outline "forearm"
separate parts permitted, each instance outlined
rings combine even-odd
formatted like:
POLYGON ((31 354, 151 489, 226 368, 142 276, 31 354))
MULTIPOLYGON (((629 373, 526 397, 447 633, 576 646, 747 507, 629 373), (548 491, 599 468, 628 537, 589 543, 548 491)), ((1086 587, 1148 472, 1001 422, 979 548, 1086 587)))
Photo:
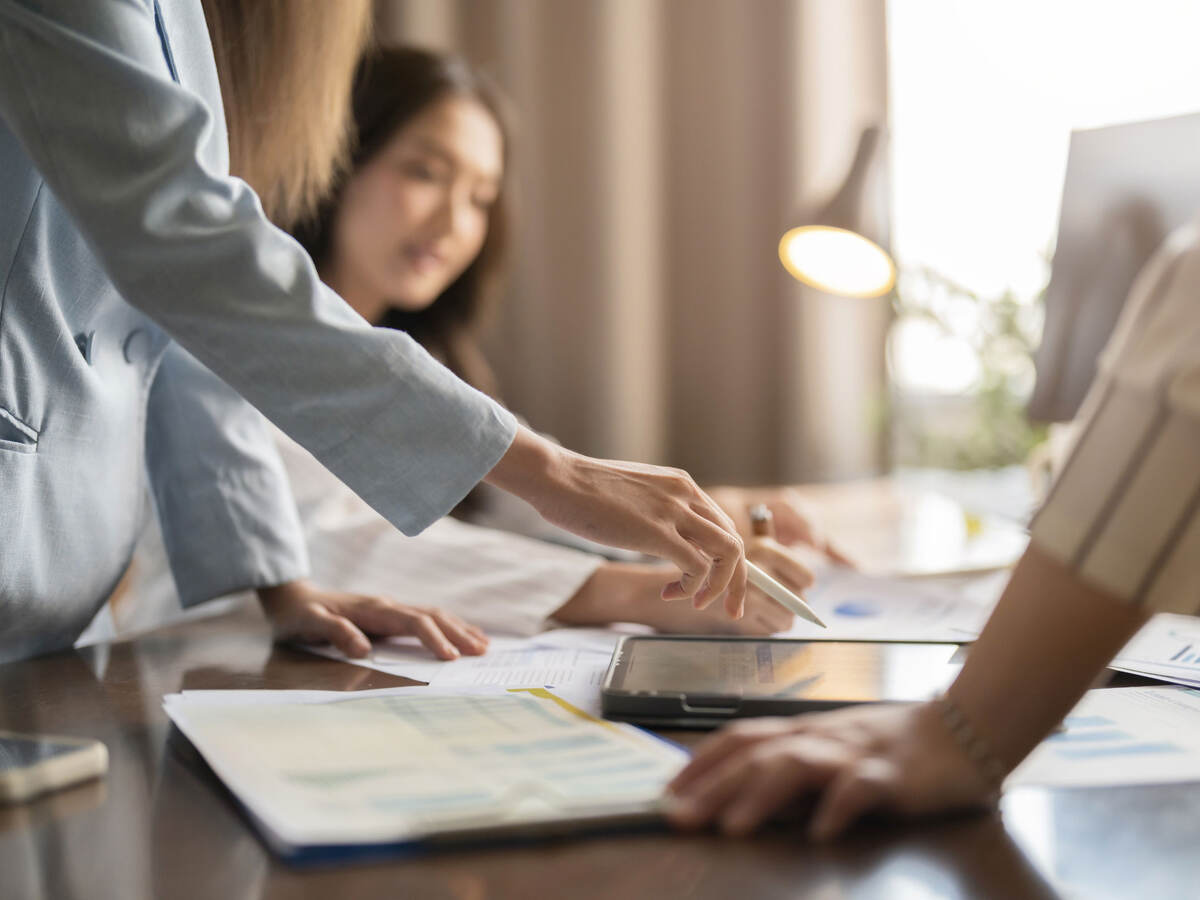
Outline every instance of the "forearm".
POLYGON ((985 739, 997 758, 1008 768, 1015 767, 1062 719, 1094 681, 1107 663, 1150 616, 1143 608, 1120 601, 1084 583, 1067 567, 1032 544, 1018 565, 992 617, 972 647, 963 670, 948 693, 975 730, 985 739))
POLYGON ((610 624, 614 622, 631 622, 656 626, 655 615, 664 604, 659 595, 667 571, 664 567, 648 564, 606 562, 600 566, 569 600, 553 613, 553 618, 562 624, 585 626, 610 624))

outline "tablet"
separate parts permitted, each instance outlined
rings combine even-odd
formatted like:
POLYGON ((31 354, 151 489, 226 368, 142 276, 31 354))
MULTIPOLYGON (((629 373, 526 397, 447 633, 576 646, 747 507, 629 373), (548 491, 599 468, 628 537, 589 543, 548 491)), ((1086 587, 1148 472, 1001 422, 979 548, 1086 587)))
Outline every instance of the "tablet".
POLYGON ((605 677, 602 693, 602 707, 605 717, 661 727, 712 728, 733 717, 791 714, 861 703, 893 701, 910 702, 925 700, 946 688, 958 673, 965 653, 957 643, 798 640, 786 638, 627 636, 620 639, 605 677))

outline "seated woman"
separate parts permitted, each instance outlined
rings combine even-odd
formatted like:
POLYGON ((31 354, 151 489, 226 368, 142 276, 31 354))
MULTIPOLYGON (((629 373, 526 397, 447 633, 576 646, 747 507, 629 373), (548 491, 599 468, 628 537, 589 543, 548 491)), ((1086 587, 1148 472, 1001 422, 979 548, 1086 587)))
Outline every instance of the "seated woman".
MULTIPOLYGON (((485 393, 498 394, 495 378, 475 338, 478 320, 500 279, 507 244, 506 177, 510 148, 496 91, 463 61, 415 48, 375 50, 360 66, 353 97, 357 142, 348 172, 315 215, 291 229, 314 258, 322 278, 370 322, 407 331, 456 374, 485 393)), ((521 502, 508 502, 503 492, 476 490, 457 511, 463 520, 443 519, 414 539, 402 536, 295 443, 278 432, 279 450, 289 474, 308 542, 313 580, 359 594, 384 595, 452 613, 491 631, 533 634, 552 620, 562 624, 640 623, 671 632, 769 634, 789 628, 793 615, 752 589, 743 619, 731 621, 715 604, 706 610, 662 602, 663 566, 638 560, 606 558, 565 531, 555 530, 521 502)), ((766 502, 774 513, 779 539, 746 536, 749 556, 798 591, 811 584, 811 572, 781 544, 801 540, 828 549, 784 494, 724 488, 712 495, 743 523, 748 501, 766 502)), ((160 607, 170 592, 169 576, 143 551, 129 592, 160 607)), ((271 196, 270 184, 256 183, 262 196, 271 196)))
MULTIPOLYGON (((291 229, 316 262, 323 278, 370 322, 407 331, 461 378, 494 397, 499 393, 496 379, 477 341, 477 326, 500 283, 509 232, 507 177, 512 149, 501 100, 492 84, 462 60, 416 48, 396 47, 375 50, 359 67, 353 101, 357 141, 349 171, 314 216, 291 229)), ((790 618, 760 596, 741 624, 653 603, 658 567, 591 559, 595 571, 568 603, 553 611, 559 622, 633 620, 667 629, 697 631, 733 627, 749 633, 768 633, 789 625, 790 618)), ((579 539, 549 527, 526 506, 486 487, 475 490, 457 514, 465 520, 579 547, 579 539)), ((783 492, 722 489, 710 492, 737 521, 745 521, 748 502, 767 502, 775 516, 781 544, 804 540, 837 556, 783 492)), ((799 589, 810 583, 809 573, 774 541, 752 541, 751 554, 799 589)), ((478 621, 479 616, 456 606, 457 612, 478 621)))

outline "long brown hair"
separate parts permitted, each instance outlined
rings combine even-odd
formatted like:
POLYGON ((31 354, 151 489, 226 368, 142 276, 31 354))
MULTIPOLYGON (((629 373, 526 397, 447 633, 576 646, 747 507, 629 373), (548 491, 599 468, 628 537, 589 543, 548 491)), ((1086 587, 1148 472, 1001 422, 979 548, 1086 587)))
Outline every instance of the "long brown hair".
POLYGON ((302 220, 291 231, 321 268, 329 261, 335 220, 346 182, 389 143, 395 135, 425 109, 448 96, 466 96, 480 103, 494 118, 502 136, 505 161, 501 188, 489 211, 487 236, 479 253, 458 278, 425 309, 410 312, 393 305, 377 324, 404 330, 467 383, 495 397, 497 393, 496 379, 480 348, 477 335, 481 317, 499 289, 508 245, 511 192, 508 159, 510 152, 511 130, 504 100, 489 79, 460 58, 415 47, 374 47, 360 63, 353 88, 353 108, 356 137, 349 167, 313 217, 302 220))
POLYGON ((283 228, 312 213, 327 192, 340 166, 345 162, 351 133, 349 111, 351 78, 371 32, 371 0, 202 0, 218 71, 230 145, 230 170, 256 189, 268 217, 283 228))

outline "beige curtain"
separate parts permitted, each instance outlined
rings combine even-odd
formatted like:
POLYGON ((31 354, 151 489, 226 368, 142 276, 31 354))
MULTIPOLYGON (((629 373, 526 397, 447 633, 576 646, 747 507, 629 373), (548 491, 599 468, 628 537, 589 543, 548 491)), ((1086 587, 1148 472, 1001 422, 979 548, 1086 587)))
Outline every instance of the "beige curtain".
POLYGON ((767 482, 848 477, 877 471, 882 465, 883 338, 887 304, 830 298, 801 288, 778 264, 776 243, 797 212, 832 192, 845 174, 862 127, 887 123, 884 0, 377 0, 380 38, 457 50, 488 69, 507 91, 519 112, 515 157, 521 212, 510 292, 492 327, 488 345, 509 404, 539 428, 582 452, 682 465, 704 482, 767 482))

